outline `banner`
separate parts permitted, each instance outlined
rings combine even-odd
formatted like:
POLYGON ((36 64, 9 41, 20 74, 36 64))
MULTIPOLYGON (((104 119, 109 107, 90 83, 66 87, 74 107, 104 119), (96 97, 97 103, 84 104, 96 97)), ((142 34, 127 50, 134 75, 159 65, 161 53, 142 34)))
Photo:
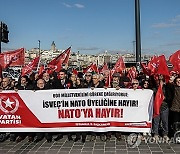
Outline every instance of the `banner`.
POLYGON ((87 131, 101 132, 112 131, 137 132, 149 132, 151 128, 152 117, 153 107, 153 90, 145 90, 139 89, 135 90, 131 89, 123 89, 117 90, 113 88, 104 89, 102 88, 92 90, 90 89, 70 89, 48 90, 40 90, 36 91, 26 90, 19 90, 18 92, 12 91, 4 91, 0 92, 0 132, 65 132, 80 131, 78 132, 87 131))

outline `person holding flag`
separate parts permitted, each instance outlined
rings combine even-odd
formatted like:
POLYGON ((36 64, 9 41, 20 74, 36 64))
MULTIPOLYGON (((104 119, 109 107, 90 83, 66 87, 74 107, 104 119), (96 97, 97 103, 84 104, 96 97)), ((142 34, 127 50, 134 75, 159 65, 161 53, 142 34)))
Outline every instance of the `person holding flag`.
POLYGON ((173 124, 175 128, 173 129, 177 129, 176 127, 178 126, 176 126, 179 122, 180 124, 180 76, 177 76, 175 79, 174 94, 172 102, 172 105, 170 109, 172 114, 172 124, 173 124))
POLYGON ((168 135, 168 126, 169 108, 169 103, 166 98, 167 98, 167 93, 168 89, 166 85, 164 76, 159 74, 157 82, 157 87, 159 88, 153 88, 153 89, 155 93, 154 107, 153 122, 153 128, 154 138, 155 140, 159 140, 159 129, 162 122, 162 135, 165 140, 169 140, 168 135))

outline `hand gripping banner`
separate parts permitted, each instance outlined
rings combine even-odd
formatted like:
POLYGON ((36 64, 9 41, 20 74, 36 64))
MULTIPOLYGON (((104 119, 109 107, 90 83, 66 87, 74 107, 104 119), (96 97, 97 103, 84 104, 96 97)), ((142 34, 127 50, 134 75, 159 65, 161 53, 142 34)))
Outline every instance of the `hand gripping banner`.
POLYGON ((75 89, 43 90, 36 91, 26 90, 19 90, 18 92, 12 91, 4 91, 0 92, 0 132, 65 132, 80 131, 78 132, 87 131, 102 132, 113 131, 136 132, 149 132, 151 128, 153 107, 153 90, 145 90, 139 89, 135 90, 131 89, 124 89, 116 90, 112 88, 105 89, 104 88, 94 89, 95 90, 87 89, 75 89))

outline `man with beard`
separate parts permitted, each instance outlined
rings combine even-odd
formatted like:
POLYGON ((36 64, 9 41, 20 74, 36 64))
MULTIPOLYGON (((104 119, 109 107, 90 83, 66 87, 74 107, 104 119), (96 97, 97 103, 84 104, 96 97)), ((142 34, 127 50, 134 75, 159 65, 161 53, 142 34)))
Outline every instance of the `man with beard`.
MULTIPOLYGON (((54 84, 53 84, 55 89, 69 89, 72 84, 69 80, 68 82, 67 75, 67 71, 64 69, 62 69, 58 74, 58 79, 56 79, 54 84)), ((57 141, 63 138, 63 134, 61 133, 59 134, 58 134, 56 138, 53 140, 57 141)), ((71 133, 68 133, 68 139, 69 141, 73 140, 72 135, 71 133)))

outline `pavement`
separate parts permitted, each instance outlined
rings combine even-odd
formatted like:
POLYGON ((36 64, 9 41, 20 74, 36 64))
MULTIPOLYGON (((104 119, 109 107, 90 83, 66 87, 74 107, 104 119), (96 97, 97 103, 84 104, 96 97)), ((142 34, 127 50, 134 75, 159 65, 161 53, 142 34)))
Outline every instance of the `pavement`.
POLYGON ((58 154, 127 154, 164 154, 162 153, 171 154, 180 154, 180 144, 176 144, 171 141, 166 142, 162 141, 160 141, 164 143, 156 142, 155 142, 149 138, 148 137, 143 141, 136 138, 135 142, 131 142, 130 136, 128 135, 122 135, 122 138, 119 142, 113 135, 111 139, 111 140, 106 142, 102 142, 98 135, 95 141, 90 141, 90 136, 87 136, 86 142, 84 144, 80 141, 75 142, 71 141, 68 141, 67 136, 64 135, 63 139, 49 143, 44 139, 38 143, 33 143, 35 142, 29 143, 27 139, 27 138, 24 140, 18 143, 14 142, 11 142, 8 140, 2 143, 0 143, 0 154, 6 154, 4 153, 11 154, 58 154))

